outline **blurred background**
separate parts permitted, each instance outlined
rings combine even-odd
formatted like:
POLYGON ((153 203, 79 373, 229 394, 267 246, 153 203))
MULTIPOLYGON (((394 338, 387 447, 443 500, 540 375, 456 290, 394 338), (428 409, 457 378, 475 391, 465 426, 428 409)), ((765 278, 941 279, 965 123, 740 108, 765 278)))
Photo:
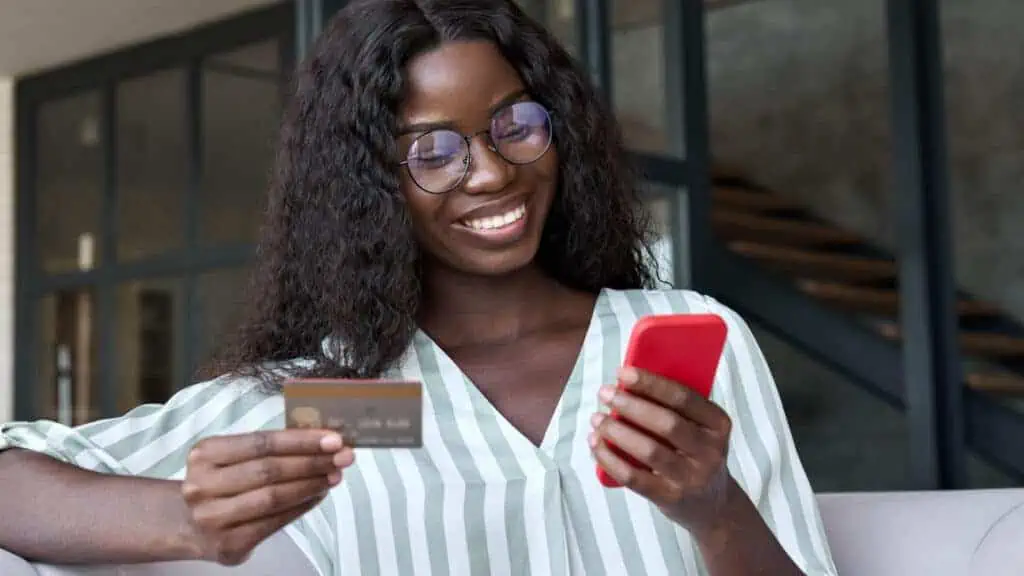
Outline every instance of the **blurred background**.
MULTIPOLYGON (((659 255, 664 283, 708 292, 741 312, 754 327, 775 373, 805 466, 818 491, 1015 486, 1024 482, 1024 248, 1024 195, 1015 191, 1024 176, 1024 66, 1024 4, 1010 0, 708 0, 521 0, 518 4, 552 31, 589 71, 616 111, 662 233, 659 255)), ((76 424, 122 413, 141 402, 161 402, 189 383, 237 316, 262 217, 274 136, 291 69, 341 0, 11 0, 0 4, 0 377, 0 420, 46 418, 76 424)))

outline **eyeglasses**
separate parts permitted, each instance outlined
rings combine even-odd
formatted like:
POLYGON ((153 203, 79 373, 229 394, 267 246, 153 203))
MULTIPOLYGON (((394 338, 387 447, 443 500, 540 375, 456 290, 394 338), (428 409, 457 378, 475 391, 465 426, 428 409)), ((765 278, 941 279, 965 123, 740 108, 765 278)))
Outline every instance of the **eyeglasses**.
POLYGON ((515 103, 501 109, 492 117, 489 129, 467 136, 448 129, 431 130, 417 137, 409 149, 406 160, 399 163, 406 167, 413 181, 424 191, 433 194, 443 194, 456 188, 468 174, 471 164, 471 140, 478 135, 486 132, 488 148, 512 165, 525 165, 538 160, 549 149, 552 139, 551 118, 547 110, 537 102, 525 101, 515 103))

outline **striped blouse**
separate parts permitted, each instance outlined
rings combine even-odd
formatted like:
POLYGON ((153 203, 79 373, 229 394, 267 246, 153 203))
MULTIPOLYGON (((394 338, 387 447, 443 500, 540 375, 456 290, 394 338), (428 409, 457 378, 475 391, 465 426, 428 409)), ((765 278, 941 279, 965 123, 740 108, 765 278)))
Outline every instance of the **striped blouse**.
MULTIPOLYGON (((598 483, 587 441, 591 414, 599 408, 598 387, 615 379, 632 326, 639 316, 668 313, 717 313, 728 322, 728 345, 717 374, 712 398, 734 419, 728 467, 797 565, 808 575, 836 575, 814 495, 796 451, 774 382, 761 352, 743 319, 713 299, 687 291, 603 291, 600 295, 575 366, 539 448, 518 431, 481 394, 442 349, 421 331, 391 376, 424 382, 424 444, 421 449, 357 450, 355 463, 323 503, 284 529, 322 575, 577 575, 694 576, 707 573, 692 537, 642 497, 626 489, 605 489, 598 483)), ((189 448, 201 437, 283 427, 282 397, 261 392, 253 381, 228 381, 223 378, 187 387, 162 405, 143 405, 121 417, 70 428, 51 422, 12 423, 0 427, 0 447, 18 447, 45 453, 78 466, 107 473, 182 479, 189 448)))

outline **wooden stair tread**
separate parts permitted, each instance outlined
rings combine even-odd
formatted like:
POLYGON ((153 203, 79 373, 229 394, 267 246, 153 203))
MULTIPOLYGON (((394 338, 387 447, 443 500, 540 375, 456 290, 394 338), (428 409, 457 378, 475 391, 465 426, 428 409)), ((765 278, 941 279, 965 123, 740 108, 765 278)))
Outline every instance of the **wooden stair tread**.
POLYGON ((855 245, 863 242, 858 235, 827 225, 796 218, 778 217, 771 217, 717 208, 712 209, 712 223, 717 232, 728 240, 759 240, 779 244, 816 245, 855 245))
MULTIPOLYGON (((898 314, 900 294, 896 289, 855 286, 841 283, 806 279, 797 280, 798 289, 808 294, 831 303, 860 311, 885 314, 894 316, 898 314)), ((999 310, 987 303, 961 299, 956 302, 957 313, 962 316, 988 316, 998 314, 999 310)))
MULTIPOLYGON (((960 331, 960 345, 965 353, 977 356, 998 357, 1017 357, 1024 356, 1024 338, 1016 337, 1011 335, 977 331, 960 331)), ((882 322, 877 325, 879 333, 890 340, 899 340, 901 336, 901 328, 893 322, 882 322)))
POLYGON ((982 392, 1003 395, 1017 395, 1024 396, 1024 377, 1013 374, 1005 373, 971 373, 966 375, 967 385, 972 389, 982 392))
POLYGON ((778 270, 806 277, 826 277, 831 279, 858 282, 868 282, 894 280, 898 278, 898 271, 895 261, 864 257, 741 241, 728 243, 727 248, 737 254, 760 261, 769 266, 778 270))
POLYGON ((715 206, 754 212, 801 209, 800 206, 774 193, 756 191, 736 186, 718 185, 713 188, 712 197, 715 206))

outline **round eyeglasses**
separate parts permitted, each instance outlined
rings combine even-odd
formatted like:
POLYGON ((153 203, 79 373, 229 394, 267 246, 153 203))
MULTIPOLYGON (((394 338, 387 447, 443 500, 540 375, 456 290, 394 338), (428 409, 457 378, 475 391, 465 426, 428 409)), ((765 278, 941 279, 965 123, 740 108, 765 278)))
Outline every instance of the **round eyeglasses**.
POLYGON ((530 100, 512 104, 501 109, 492 117, 489 129, 467 136, 448 129, 435 129, 416 137, 408 151, 407 159, 399 163, 406 167, 412 179, 420 189, 432 194, 443 194, 456 188, 468 174, 471 164, 471 142, 474 137, 486 132, 488 148, 510 164, 523 165, 531 163, 543 156, 550 146, 552 137, 550 113, 541 105, 530 100))

